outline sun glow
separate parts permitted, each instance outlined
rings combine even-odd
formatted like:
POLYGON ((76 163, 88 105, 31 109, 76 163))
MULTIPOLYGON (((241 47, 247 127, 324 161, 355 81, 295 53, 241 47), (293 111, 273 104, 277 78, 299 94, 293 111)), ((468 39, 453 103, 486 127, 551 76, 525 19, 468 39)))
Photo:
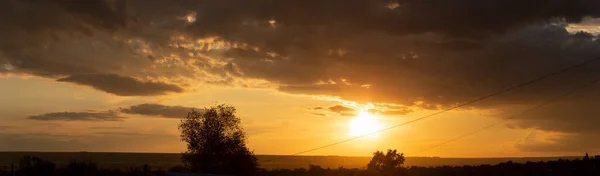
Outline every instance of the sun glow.
POLYGON ((379 122, 377 117, 372 115, 367 112, 361 110, 360 114, 353 119, 349 122, 349 135, 354 136, 359 136, 368 135, 368 137, 377 137, 378 133, 373 133, 375 132, 379 130, 383 127, 379 122))

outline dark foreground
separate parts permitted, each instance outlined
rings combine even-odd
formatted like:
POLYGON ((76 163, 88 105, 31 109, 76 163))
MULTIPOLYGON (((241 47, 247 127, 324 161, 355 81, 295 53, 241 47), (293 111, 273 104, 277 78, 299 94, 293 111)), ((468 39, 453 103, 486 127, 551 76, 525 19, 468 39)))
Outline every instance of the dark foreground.
MULTIPOLYGON (((289 169, 277 169, 271 170, 261 169, 258 175, 263 176, 379 176, 387 175, 410 176, 503 176, 559 176, 571 175, 596 176, 600 175, 600 157, 592 158, 583 157, 585 158, 570 160, 563 159, 552 161, 547 161, 518 163, 510 161, 494 165, 458 166, 421 167, 415 166, 401 168, 393 173, 386 174, 357 168, 351 169, 341 168, 324 168, 320 166, 311 165, 307 168, 289 169)), ((173 167, 165 170, 161 169, 153 169, 146 165, 138 167, 131 167, 124 169, 107 169, 99 168, 97 163, 92 161, 74 161, 64 164, 59 164, 36 157, 26 156, 21 158, 18 164, 14 166, 12 174, 10 167, 0 167, 0 176, 9 176, 13 174, 17 176, 162 176, 170 172, 186 172, 182 167, 173 167)))
MULTIPOLYGON (((78 160, 93 161, 97 163, 99 168, 106 169, 127 169, 131 167, 140 167, 147 164, 152 169, 166 169, 181 165, 181 154, 165 153, 108 153, 86 152, 0 152, 0 166, 8 166, 11 164, 17 164, 22 156, 33 156, 45 159, 60 165, 64 165, 73 160, 78 160)), ((371 157, 324 156, 290 156, 282 158, 280 156, 266 155, 256 155, 261 166, 266 169, 284 169, 307 168, 310 164, 315 165, 319 165, 325 168, 336 168, 340 167, 349 168, 363 168, 371 159, 371 157), (271 161, 274 157, 279 159, 271 161)), ((437 166, 452 166, 475 165, 480 165, 484 164, 493 165, 509 161, 520 163, 524 163, 528 161, 549 161, 561 159, 569 159, 571 160, 582 157, 572 157, 555 157, 523 158, 447 158, 425 157, 407 157, 404 166, 420 166, 424 167, 437 166)))

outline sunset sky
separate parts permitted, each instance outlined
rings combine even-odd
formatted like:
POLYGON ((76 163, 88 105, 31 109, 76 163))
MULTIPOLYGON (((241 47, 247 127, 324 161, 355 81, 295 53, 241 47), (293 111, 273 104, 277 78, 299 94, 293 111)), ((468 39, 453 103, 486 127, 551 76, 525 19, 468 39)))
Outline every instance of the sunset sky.
MULTIPOLYGON (((98 0, 80 1, 58 0, 3 0, 0 4, 0 151, 183 152, 186 146, 180 142, 177 126, 189 110, 224 103, 234 105, 248 135, 248 146, 257 154, 290 154, 340 141, 425 116, 522 83, 600 56, 600 0, 548 0, 542 4, 536 0, 199 0, 98 0)), ((576 89, 600 77, 600 62, 594 62, 521 88, 448 112, 362 138, 303 154, 366 156, 377 150, 396 149, 411 156, 472 157, 544 156, 577 155, 600 152, 600 84, 580 90, 576 89), (554 103, 460 140, 422 152, 416 152, 498 122, 570 91, 578 93, 554 103)))

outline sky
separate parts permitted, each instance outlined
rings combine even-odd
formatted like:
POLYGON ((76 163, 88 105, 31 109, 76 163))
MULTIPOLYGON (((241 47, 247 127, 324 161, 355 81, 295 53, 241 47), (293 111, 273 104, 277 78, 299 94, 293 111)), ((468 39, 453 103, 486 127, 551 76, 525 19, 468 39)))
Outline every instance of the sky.
MULTIPOLYGON (((223 103, 235 106, 248 137, 248 147, 257 154, 291 154, 348 139, 426 116, 600 56, 600 0, 551 0, 542 2, 534 0, 289 0, 157 1, 137 0, 91 0, 87 1, 45 0, 34 1, 6 0, 0 3, 0 144, 0 151, 177 152, 186 151, 177 128, 181 118, 194 108, 200 109, 223 103)), ((422 120, 344 143, 302 154, 322 155, 368 156, 377 150, 396 149, 410 156, 472 157, 509 157, 581 155, 586 152, 600 154, 599 127, 600 84, 581 88, 600 77, 600 63, 593 62, 500 95, 422 120), (543 107, 508 120, 512 116, 569 92, 576 93, 543 107), (421 151, 498 122, 503 123, 453 142, 421 151)))

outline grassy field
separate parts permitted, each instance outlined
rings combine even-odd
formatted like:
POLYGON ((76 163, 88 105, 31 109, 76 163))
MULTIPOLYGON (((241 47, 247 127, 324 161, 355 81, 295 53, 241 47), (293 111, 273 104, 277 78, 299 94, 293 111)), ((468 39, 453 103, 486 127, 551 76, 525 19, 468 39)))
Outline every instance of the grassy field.
MULTIPOLYGON (((167 169, 181 164, 180 159, 180 154, 154 153, 106 153, 84 152, 0 152, 0 166, 10 165, 11 163, 18 164, 20 158, 24 156, 35 156, 52 161, 60 165, 65 164, 73 160, 89 160, 97 162, 101 168, 106 168, 125 169, 131 167, 139 167, 146 164, 153 168, 160 168, 167 169)), ((342 166, 346 168, 358 168, 363 167, 369 162, 370 157, 320 156, 291 156, 268 162, 265 161, 282 156, 264 155, 257 155, 261 166, 267 169, 282 168, 297 168, 306 167, 310 164, 324 166, 322 167, 336 168, 342 166)), ((437 166, 446 165, 455 166, 470 165, 495 164, 511 160, 515 162, 540 161, 555 160, 560 158, 567 159, 573 159, 577 157, 557 157, 535 158, 437 158, 415 157, 407 157, 405 165, 410 166, 437 166)))

